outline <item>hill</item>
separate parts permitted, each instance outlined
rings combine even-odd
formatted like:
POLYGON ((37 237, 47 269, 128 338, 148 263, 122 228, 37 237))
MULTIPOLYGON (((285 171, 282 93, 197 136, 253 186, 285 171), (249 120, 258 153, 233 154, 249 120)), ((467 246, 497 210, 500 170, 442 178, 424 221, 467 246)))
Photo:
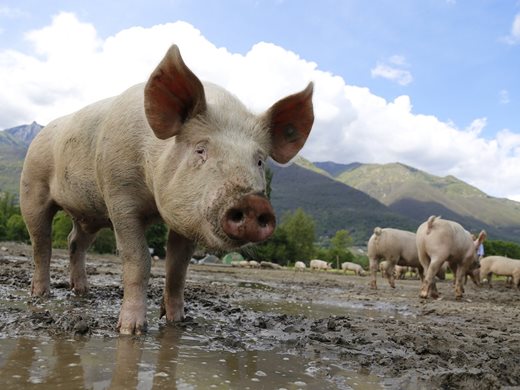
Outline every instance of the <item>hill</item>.
MULTIPOLYGON (((272 203, 279 217, 300 207, 315 218, 317 236, 330 236, 340 229, 349 229, 356 244, 365 244, 375 226, 392 227, 413 231, 431 215, 441 215, 445 218, 455 220, 472 232, 485 228, 491 238, 520 242, 520 203, 504 199, 494 198, 452 176, 439 177, 399 163, 381 165, 356 163, 348 164, 337 164, 333 162, 313 163, 298 157, 293 165, 287 167, 269 166, 273 172, 272 189, 272 203)), ((19 180, 24 158, 30 143, 43 126, 34 123, 0 131, 0 191, 18 192, 19 180)))
POLYGON ((309 163, 300 158, 296 163, 286 167, 271 165, 270 168, 273 172, 271 200, 277 215, 282 216, 287 212, 302 208, 307 214, 312 215, 316 222, 316 232, 318 236, 331 236, 341 229, 347 229, 350 233, 356 244, 365 244, 372 233, 375 226, 392 226, 403 229, 415 230, 417 226, 413 220, 393 211, 375 199, 362 192, 331 178, 327 174, 319 173, 308 168, 309 163))
POLYGON ((362 191, 378 200, 394 211, 415 220, 420 223, 425 220, 431 215, 441 215, 445 218, 457 221, 467 229, 473 231, 477 231, 483 228, 487 230, 491 238, 497 238, 520 242, 520 203, 505 199, 495 198, 487 195, 478 189, 452 176, 439 177, 399 163, 383 164, 360 164, 355 168, 345 169, 327 170, 336 180, 362 191))
POLYGON ((29 144, 36 135, 43 127, 35 122, 31 124, 19 126, 1 131, 0 132, 0 190, 15 193, 19 192, 19 180, 24 160, 29 144))

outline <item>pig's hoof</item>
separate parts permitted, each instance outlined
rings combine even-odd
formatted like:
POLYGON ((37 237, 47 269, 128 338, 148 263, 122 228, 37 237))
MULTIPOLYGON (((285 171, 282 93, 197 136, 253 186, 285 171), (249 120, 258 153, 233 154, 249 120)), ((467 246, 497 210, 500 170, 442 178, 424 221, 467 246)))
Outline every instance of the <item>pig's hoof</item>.
POLYGON ((166 303, 166 298, 163 296, 160 309, 160 318, 166 315, 166 322, 180 322, 185 319, 184 304, 183 300, 178 300, 173 299, 169 300, 169 303, 166 303))
POLYGON ((73 291, 75 295, 80 296, 86 296, 88 293, 88 287, 86 286, 78 287, 73 285, 71 290, 73 291))
POLYGON ((120 313, 117 328, 120 333, 129 335, 134 334, 139 335, 147 331, 146 312, 146 307, 141 304, 134 304, 126 302, 123 302, 123 306, 120 313))
POLYGON ((144 323, 140 324, 130 324, 122 325, 124 324, 119 324, 117 328, 120 334, 123 335, 141 335, 147 332, 147 325, 145 321, 144 323))
POLYGON ((47 286, 39 286, 33 285, 31 289, 31 296, 38 297, 46 297, 50 296, 50 288, 47 286))

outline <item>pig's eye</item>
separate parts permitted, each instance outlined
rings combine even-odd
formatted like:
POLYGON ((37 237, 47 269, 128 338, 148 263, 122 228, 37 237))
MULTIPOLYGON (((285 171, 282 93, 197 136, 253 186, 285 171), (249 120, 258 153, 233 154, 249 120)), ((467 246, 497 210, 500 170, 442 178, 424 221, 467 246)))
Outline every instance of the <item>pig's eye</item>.
POLYGON ((202 159, 202 162, 205 162, 207 159, 207 151, 205 146, 203 145, 197 145, 195 149, 196 154, 202 159))

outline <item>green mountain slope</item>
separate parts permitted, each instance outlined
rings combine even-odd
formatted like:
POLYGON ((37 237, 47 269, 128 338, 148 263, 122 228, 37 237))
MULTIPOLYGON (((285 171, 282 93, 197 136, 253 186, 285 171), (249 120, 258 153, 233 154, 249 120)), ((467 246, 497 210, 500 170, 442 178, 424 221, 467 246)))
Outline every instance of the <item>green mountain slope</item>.
POLYGON ((279 218, 286 212, 301 208, 307 213, 313 216, 316 222, 316 231, 318 236, 331 236, 341 229, 348 229, 356 244, 365 244, 372 233, 375 226, 390 226, 413 231, 417 228, 415 221, 400 215, 366 194, 329 177, 325 174, 307 168, 309 164, 299 159, 296 163, 287 167, 271 166, 273 173, 271 200, 276 213, 279 218))
POLYGON ((520 242, 520 203, 508 200, 491 197, 478 189, 452 176, 438 177, 399 163, 383 165, 375 164, 363 164, 356 168, 343 171, 335 175, 336 180, 351 186, 377 199, 394 211, 418 221, 424 221, 431 215, 435 214, 458 221, 468 229, 477 231, 481 228, 485 228, 491 236, 520 242))
POLYGON ((34 122, 32 124, 14 127, 0 132, 0 191, 15 193, 19 192, 19 180, 24 160, 29 144, 37 133, 41 130, 42 126, 34 122))

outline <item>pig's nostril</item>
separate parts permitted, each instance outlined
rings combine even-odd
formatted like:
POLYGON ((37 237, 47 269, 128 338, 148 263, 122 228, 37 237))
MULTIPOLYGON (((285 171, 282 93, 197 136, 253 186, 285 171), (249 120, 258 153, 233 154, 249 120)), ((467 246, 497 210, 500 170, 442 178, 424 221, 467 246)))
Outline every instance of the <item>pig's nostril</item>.
POLYGON ((272 216, 268 214, 261 214, 257 219, 258 225, 263 228, 267 227, 272 220, 272 216))
POLYGON ((242 210, 237 209, 233 209, 232 211, 231 209, 228 215, 230 220, 237 223, 241 222, 244 218, 244 214, 242 210))

